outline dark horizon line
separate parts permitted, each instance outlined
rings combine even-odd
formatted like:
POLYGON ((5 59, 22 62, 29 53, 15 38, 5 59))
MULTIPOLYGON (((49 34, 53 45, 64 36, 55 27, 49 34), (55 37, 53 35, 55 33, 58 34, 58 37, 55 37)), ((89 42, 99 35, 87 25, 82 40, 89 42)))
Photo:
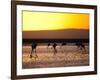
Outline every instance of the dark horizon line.
POLYGON ((69 43, 76 43, 80 42, 85 43, 89 43, 89 39, 22 39, 22 43, 24 44, 25 43, 34 43, 32 42, 41 43, 64 43, 62 42, 69 43))

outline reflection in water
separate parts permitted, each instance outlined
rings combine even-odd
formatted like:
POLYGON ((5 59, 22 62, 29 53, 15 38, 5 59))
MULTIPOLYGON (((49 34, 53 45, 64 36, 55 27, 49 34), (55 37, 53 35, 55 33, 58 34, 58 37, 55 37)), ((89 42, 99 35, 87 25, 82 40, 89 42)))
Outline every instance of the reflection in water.
POLYGON ((60 67, 75 66, 84 66, 89 65, 89 48, 88 43, 83 43, 85 46, 85 50, 82 50, 78 48, 75 44, 76 43, 68 43, 65 45, 60 44, 62 43, 56 43, 56 47, 55 47, 57 51, 55 55, 54 54, 55 51, 53 47, 54 43, 50 43, 49 47, 48 44, 49 43, 38 43, 38 46, 36 48, 36 53, 35 55, 33 51, 32 54, 32 58, 30 58, 30 54, 32 50, 31 44, 25 45, 23 47, 23 58, 22 62, 23 60, 22 65, 24 66, 21 66, 25 69, 26 68, 39 68, 54 67, 60 67), (37 55, 38 57, 35 56, 37 55))

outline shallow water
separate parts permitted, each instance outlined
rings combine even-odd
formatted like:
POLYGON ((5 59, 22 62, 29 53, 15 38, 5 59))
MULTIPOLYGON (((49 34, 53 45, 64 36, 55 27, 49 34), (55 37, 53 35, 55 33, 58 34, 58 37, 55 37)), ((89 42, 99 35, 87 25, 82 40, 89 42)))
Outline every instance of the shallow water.
POLYGON ((53 50, 52 46, 47 47, 47 44, 43 45, 42 43, 42 45, 38 45, 38 47, 36 49, 36 53, 33 52, 33 56, 32 60, 30 57, 31 47, 30 45, 23 46, 23 56, 22 60, 23 58, 22 62, 23 60, 22 65, 23 69, 30 68, 40 68, 55 67, 60 67, 75 66, 84 66, 89 65, 89 48, 87 44, 86 49, 86 51, 83 50, 82 52, 81 50, 76 47, 78 46, 72 45, 68 45, 61 47, 59 44, 56 49, 57 49, 57 52, 55 56, 54 53, 54 48, 53 50), (37 53, 38 58, 34 58, 37 56, 35 56, 37 53))

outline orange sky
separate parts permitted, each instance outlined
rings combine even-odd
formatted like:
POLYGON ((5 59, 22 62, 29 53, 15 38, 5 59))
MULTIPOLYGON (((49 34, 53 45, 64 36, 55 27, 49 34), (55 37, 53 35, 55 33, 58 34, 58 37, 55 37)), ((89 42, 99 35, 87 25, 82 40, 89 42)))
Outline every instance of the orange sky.
POLYGON ((23 16, 22 20, 23 18, 22 22, 23 20, 23 31, 33 31, 48 30, 54 30, 69 29, 89 29, 89 14, 75 13, 66 13, 68 12, 64 13, 60 13, 56 12, 58 13, 50 12, 35 12, 27 11, 23 11, 22 16, 23 16))

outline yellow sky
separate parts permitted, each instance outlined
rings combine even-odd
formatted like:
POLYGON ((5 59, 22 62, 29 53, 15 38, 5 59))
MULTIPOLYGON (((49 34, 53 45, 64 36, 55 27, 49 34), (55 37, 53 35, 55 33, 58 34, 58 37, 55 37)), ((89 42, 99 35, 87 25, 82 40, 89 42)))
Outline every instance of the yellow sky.
POLYGON ((53 30, 68 29, 89 29, 89 14, 72 13, 60 13, 46 12, 35 12, 27 11, 23 11, 22 15, 23 17, 23 21, 22 19, 23 23, 23 31, 32 31, 47 30, 53 30))

